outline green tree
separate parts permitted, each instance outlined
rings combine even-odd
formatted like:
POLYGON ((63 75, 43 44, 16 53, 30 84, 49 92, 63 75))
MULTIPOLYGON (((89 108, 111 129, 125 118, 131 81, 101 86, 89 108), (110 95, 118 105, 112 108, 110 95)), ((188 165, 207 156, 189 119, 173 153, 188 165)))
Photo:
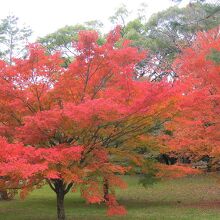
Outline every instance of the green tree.
MULTIPOLYGON (((62 57, 64 58, 65 62, 64 66, 67 66, 71 61, 75 55, 75 51, 73 50, 72 43, 73 41, 77 41, 79 32, 83 30, 95 30, 101 33, 101 29, 103 25, 100 21, 96 20, 91 20, 93 21, 88 21, 83 24, 79 24, 67 26, 65 26, 52 33, 38 39, 37 41, 43 45, 47 50, 48 53, 51 54, 58 51, 62 53, 62 57)), ((100 37, 99 41, 100 45, 103 41, 104 40, 100 37)))
POLYGON ((124 4, 123 4, 118 8, 117 8, 114 14, 110 18, 109 16, 109 20, 110 20, 112 24, 116 25, 120 25, 122 28, 122 35, 124 34, 124 30, 126 26, 127 22, 127 19, 129 15, 129 11, 128 10, 124 4))
POLYGON ((151 16, 149 20, 145 23, 140 17, 132 21, 128 22, 124 30, 124 37, 133 40, 133 45, 141 49, 145 49, 149 50, 148 58, 139 66, 141 70, 138 74, 142 75, 149 74, 151 79, 156 80, 161 79, 164 75, 171 74, 172 76, 175 74, 172 70, 172 62, 176 55, 186 46, 190 46, 195 38, 197 32, 212 29, 220 24, 220 5, 207 3, 196 2, 188 4, 185 8, 180 8, 177 6, 171 7, 166 10, 157 13, 151 16), (145 70, 142 68, 147 66, 150 67, 145 70))
POLYGON ((5 18, 1 20, 0 27, 0 43, 1 47, 0 52, 0 58, 6 61, 10 64, 12 64, 12 57, 21 57, 24 53, 25 48, 27 43, 28 43, 28 38, 31 36, 32 32, 30 28, 25 26, 23 26, 19 27, 18 21, 19 21, 18 17, 17 17, 10 15, 5 18))

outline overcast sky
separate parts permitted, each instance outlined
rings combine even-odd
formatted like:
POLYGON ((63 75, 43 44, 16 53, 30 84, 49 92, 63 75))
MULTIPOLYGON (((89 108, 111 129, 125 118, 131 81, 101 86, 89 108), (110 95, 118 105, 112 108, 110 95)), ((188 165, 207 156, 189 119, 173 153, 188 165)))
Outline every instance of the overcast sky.
MULTIPOLYGON (((128 9, 131 13, 130 17, 134 16, 134 12, 140 7, 141 3, 145 3, 147 5, 146 12, 147 17, 154 13, 165 9, 169 7, 173 4, 171 0, 2 0, 0 10, 0 19, 5 17, 10 14, 19 17, 21 22, 26 24, 30 26, 34 32, 34 37, 43 36, 50 33, 55 31, 60 28, 66 25, 72 25, 92 20, 101 20, 104 24, 105 30, 110 29, 110 24, 108 18, 114 14, 115 10, 123 4, 125 4, 128 9)), ((182 4, 189 1, 184 0, 182 4)))
POLYGON ((113 15, 116 9, 124 3, 130 11, 134 11, 139 8, 141 3, 145 3, 147 6, 146 13, 148 16, 155 12, 168 8, 172 4, 170 0, 2 0, 0 10, 0 18, 3 18, 9 14, 15 15, 19 17, 21 22, 26 24, 30 26, 34 32, 34 36, 43 36, 49 33, 56 31, 57 29, 66 25, 73 25, 78 23, 82 23, 86 21, 93 20, 97 19, 103 22, 106 28, 110 28, 110 24, 108 22, 108 18, 113 15))

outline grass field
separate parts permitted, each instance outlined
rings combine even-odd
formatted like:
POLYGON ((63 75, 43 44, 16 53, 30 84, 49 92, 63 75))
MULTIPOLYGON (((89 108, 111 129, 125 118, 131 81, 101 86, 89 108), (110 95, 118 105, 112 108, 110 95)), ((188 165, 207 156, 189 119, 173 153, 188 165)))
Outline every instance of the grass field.
MULTIPOLYGON (((91 205, 85 204, 84 200, 80 198, 79 193, 69 193, 65 201, 66 212, 68 220, 119 220, 134 220, 138 219, 149 220, 166 220, 170 219, 175 220, 220 220, 220 184, 216 179, 209 175, 203 175, 161 182, 147 188, 144 188, 138 184, 138 177, 125 177, 129 185, 128 189, 117 192, 120 203, 126 206, 128 211, 127 215, 123 217, 106 217, 105 212, 105 206, 101 205, 91 205)), ((12 201, 0 201, 0 220, 56 220, 56 213, 55 194, 47 186, 39 190, 35 191, 25 200, 21 200, 17 197, 12 201)))

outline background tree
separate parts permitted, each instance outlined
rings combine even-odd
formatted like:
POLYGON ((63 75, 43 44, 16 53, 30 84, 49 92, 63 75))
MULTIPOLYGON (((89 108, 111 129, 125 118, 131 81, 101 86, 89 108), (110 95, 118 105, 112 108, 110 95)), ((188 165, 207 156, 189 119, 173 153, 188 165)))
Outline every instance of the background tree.
MULTIPOLYGON (((129 22, 129 12, 125 5, 123 5, 117 9, 115 13, 109 18, 113 25, 121 25, 121 34, 123 38, 132 40, 132 45, 142 50, 149 50, 148 57, 137 65, 137 76, 139 77, 144 75, 148 77, 152 80, 161 80, 165 76, 175 77, 176 74, 172 68, 172 63, 176 55, 180 53, 183 48, 191 45, 198 31, 211 29, 219 25, 220 21, 220 5, 216 2, 215 4, 197 1, 198 2, 192 2, 182 9, 177 5, 166 10, 152 15, 148 21, 146 18, 146 5, 141 5, 136 13, 137 18, 129 22)), ((102 23, 96 20, 87 22, 81 25, 67 26, 62 28, 57 31, 39 39, 38 42, 42 43, 47 48, 49 53, 57 51, 61 51, 67 65, 75 55, 71 45, 72 41, 77 39, 77 35, 80 30, 89 30, 94 29, 101 32, 102 23)), ((99 38, 99 45, 105 42, 105 35, 99 38)))
MULTIPOLYGON (((20 28, 19 26, 17 17, 10 15, 5 18, 1 20, 0 27, 0 47, 1 45, 0 54, 0 58, 8 62, 11 66, 12 62, 12 58, 19 57, 23 56, 25 53, 25 49, 28 42, 28 39, 32 33, 32 31, 27 27, 21 26, 20 28)), ((2 191, 1 193, 0 191, 0 198, 3 199, 9 199, 9 196, 10 197, 6 191, 2 191)))
POLYGON ((129 12, 125 5, 123 4, 115 11, 114 15, 113 15, 108 19, 110 20, 112 24, 121 26, 121 33, 123 37, 124 34, 124 28, 126 27, 127 21, 126 21, 128 17, 129 13, 129 12))
POLYGON ((197 36, 196 40, 190 48, 184 49, 182 54, 175 60, 174 67, 179 76, 179 82, 181 86, 180 103, 177 113, 172 122, 167 122, 167 128, 170 132, 165 139, 171 147, 171 151, 189 158, 192 161, 198 161, 208 157, 210 158, 210 168, 213 170, 219 170, 220 166, 219 148, 220 140, 219 130, 220 120, 219 114, 220 108, 220 74, 219 76, 220 67, 219 63, 214 59, 216 56, 216 50, 219 54, 220 48, 219 28, 205 32, 200 32, 197 36))
POLYGON ((140 75, 148 75, 153 80, 159 80, 164 76, 171 75, 172 78, 176 74, 172 68, 172 63, 176 55, 178 55, 184 47, 190 46, 194 40, 197 32, 203 30, 205 31, 217 27, 220 23, 220 8, 219 4, 203 3, 195 2, 197 3, 192 3, 183 8, 179 8, 178 6, 171 7, 164 11, 152 15, 147 22, 139 18, 129 22, 125 26, 123 36, 127 39, 132 39, 134 46, 140 49, 149 49, 149 55, 147 59, 139 64, 138 73, 140 75))
POLYGON ((7 61, 11 66, 12 62, 12 58, 19 57, 23 56, 24 54, 25 48, 28 42, 28 38, 31 36, 32 32, 30 28, 23 26, 19 27, 18 20, 18 18, 14 16, 10 15, 5 18, 1 20, 0 27, 0 43, 1 47, 0 54, 1 59, 7 61))
MULTIPOLYGON (((76 54, 75 53, 72 46, 73 41, 77 41, 79 32, 83 30, 95 30, 101 33, 101 30, 100 30, 103 25, 100 21, 96 20, 92 20, 92 21, 85 22, 84 24, 79 24, 70 26, 66 26, 62 28, 59 29, 53 33, 49 34, 44 37, 39 38, 37 41, 40 43, 47 49, 48 53, 50 53, 61 52, 62 56, 63 57, 65 62, 64 65, 67 66, 71 61, 76 54)), ((100 44, 103 43, 103 39, 100 35, 99 42, 100 44)))

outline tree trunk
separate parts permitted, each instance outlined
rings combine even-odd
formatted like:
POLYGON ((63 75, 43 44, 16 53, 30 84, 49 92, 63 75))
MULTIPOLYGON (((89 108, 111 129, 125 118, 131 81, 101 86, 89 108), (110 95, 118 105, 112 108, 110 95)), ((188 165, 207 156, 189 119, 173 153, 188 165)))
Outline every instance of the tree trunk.
POLYGON ((8 196, 7 190, 0 190, 0 200, 8 200, 9 199, 8 196))
POLYGON ((104 179, 103 188, 104 200, 105 202, 109 201, 109 187, 108 180, 106 179, 104 179))
POLYGON ((212 158, 210 157, 207 163, 207 172, 211 172, 212 170, 212 164, 213 166, 212 162, 212 158))
POLYGON ((57 201, 57 220, 64 220, 66 219, 65 216, 64 201, 65 195, 69 192, 72 187, 74 183, 71 182, 71 183, 66 184, 62 179, 58 179, 54 180, 47 179, 47 181, 52 190, 56 193, 57 201))
POLYGON ((63 192, 61 191, 57 193, 57 219, 60 220, 65 220, 65 216, 64 203, 64 196, 65 196, 63 192))
POLYGON ((54 183, 55 187, 55 190, 57 198, 57 220, 65 220, 65 215, 64 202, 65 192, 64 185, 62 180, 57 180, 55 184, 54 183))

